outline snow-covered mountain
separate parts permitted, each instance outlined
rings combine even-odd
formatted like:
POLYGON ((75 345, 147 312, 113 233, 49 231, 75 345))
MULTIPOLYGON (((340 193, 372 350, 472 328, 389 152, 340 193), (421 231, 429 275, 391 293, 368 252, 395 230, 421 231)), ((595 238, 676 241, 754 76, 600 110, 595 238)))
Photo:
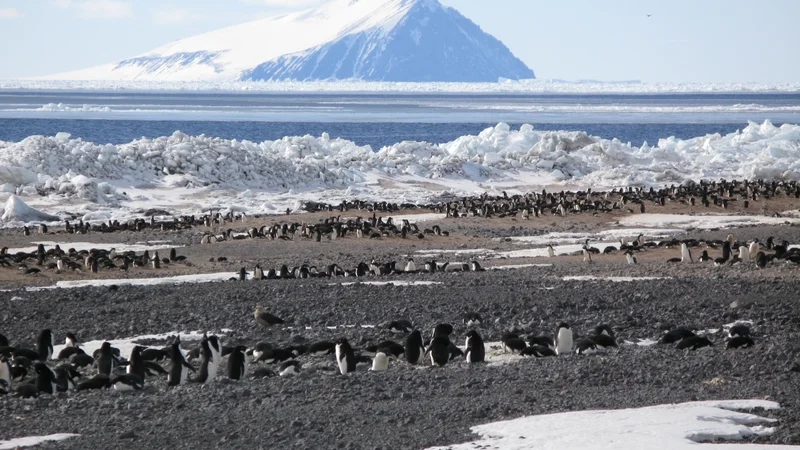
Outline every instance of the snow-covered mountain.
POLYGON ((359 79, 371 81, 435 81, 494 82, 501 78, 514 79, 534 79, 534 73, 503 44, 452 8, 445 7, 436 0, 334 0, 315 9, 257 20, 176 41, 147 53, 117 63, 46 77, 50 79, 87 80, 223 81, 244 80, 304 80, 359 79))

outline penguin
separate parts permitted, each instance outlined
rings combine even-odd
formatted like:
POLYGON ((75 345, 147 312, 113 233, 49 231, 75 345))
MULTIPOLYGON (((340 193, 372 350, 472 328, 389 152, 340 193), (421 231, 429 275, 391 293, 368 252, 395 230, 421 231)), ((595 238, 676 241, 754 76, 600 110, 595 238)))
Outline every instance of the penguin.
POLYGON ((285 322, 284 320, 268 312, 265 312, 261 306, 256 306, 254 314, 255 319, 256 323, 260 325, 265 327, 269 327, 273 325, 284 324, 285 322))
POLYGON ((255 267, 253 276, 253 280, 263 280, 264 278, 264 273, 262 268, 257 264, 255 267))
POLYGON ((744 336, 740 335, 732 338, 727 341, 726 345, 726 349, 748 348, 756 344, 750 336, 744 336))
POLYGON ((11 373, 11 364, 5 356, 0 356, 0 380, 4 381, 10 386, 12 378, 11 373))
POLYGON ((573 334, 568 324, 563 322, 558 325, 554 341, 555 345, 555 351, 557 355, 567 354, 572 351, 573 343, 573 334))
POLYGON ((83 368, 87 367, 91 365, 95 362, 91 355, 84 353, 79 353, 71 356, 69 359, 70 364, 71 364, 77 368, 83 368))
POLYGON ((670 344, 678 342, 683 339, 695 336, 693 332, 685 328, 676 328, 678 329, 671 330, 664 334, 659 340, 659 344, 670 344))
POLYGON ((681 243, 681 262, 686 263, 690 263, 694 262, 691 252, 687 244, 685 243, 681 243))
POLYGON ((76 391, 90 390, 101 389, 106 389, 111 387, 110 379, 107 375, 99 374, 86 381, 79 383, 76 387, 76 391))
POLYGON ((370 370, 376 372, 384 371, 388 370, 389 361, 389 357, 392 356, 391 351, 385 348, 379 348, 376 352, 372 360, 372 366, 370 370))
POLYGON ((246 268, 243 267, 239 269, 238 276, 238 280, 240 281, 244 281, 246 280, 247 274, 246 268))
POLYGON ((73 355, 80 354, 86 354, 81 348, 77 347, 64 347, 59 353, 56 358, 58 360, 66 360, 70 359, 73 355))
POLYGON ((469 327, 476 327, 481 325, 482 321, 482 317, 476 312, 467 312, 464 317, 464 323, 469 327))
POLYGON ((611 347, 616 347, 618 346, 616 341, 613 337, 606 334, 597 334, 588 338, 595 344, 597 349, 603 349, 611 347))
POLYGON ((707 262, 712 260, 712 258, 708 255, 708 251, 707 250, 703 250, 703 251, 700 257, 699 256, 699 261, 703 262, 707 262))
POLYGON ((132 350, 129 359, 129 361, 126 372, 138 376, 141 381, 144 382, 146 373, 145 362, 142 356, 143 347, 136 345, 132 350))
POLYGON ((465 358, 468 363, 479 363, 485 361, 485 347, 482 338, 476 330, 471 330, 467 333, 466 344, 466 349, 465 358))
POLYGON ((283 363, 280 367, 279 372, 279 376, 284 377, 297 375, 300 372, 301 364, 298 360, 291 360, 283 363))
POLYGON ((333 354, 335 351, 336 343, 329 341, 321 341, 310 344, 306 351, 307 354, 312 356, 317 355, 322 355, 333 354))
POLYGON ((0 347, 8 347, 9 345, 9 341, 7 337, 1 334, 0 335, 0 347))
POLYGON ((172 343, 171 352, 171 365, 168 377, 168 386, 175 386, 185 384, 188 379, 188 375, 189 371, 195 372, 194 368, 188 364, 180 350, 179 342, 172 343))
POLYGON ((113 386, 116 391, 124 392, 136 390, 139 390, 143 388, 143 381, 138 375, 131 373, 125 373, 127 374, 120 375, 110 380, 110 384, 113 386))
POLYGON ((263 342, 258 342, 253 348, 248 350, 246 354, 253 356, 254 361, 260 360, 262 356, 266 353, 273 350, 273 346, 271 343, 263 342))
POLYGON ((98 373, 106 375, 110 377, 112 372, 116 366, 117 361, 113 354, 110 342, 104 342, 101 346, 99 350, 99 355, 96 359, 97 361, 98 373))
POLYGON ((228 357, 227 370, 227 375, 230 380, 237 380, 244 379, 247 374, 247 359, 245 353, 247 349, 246 347, 241 345, 235 347, 233 351, 228 357))
POLYGON ((766 255, 763 251, 759 251, 756 255, 756 264, 759 269, 763 269, 767 266, 768 260, 767 256, 766 255))
POLYGON ((11 366, 11 379, 12 383, 16 383, 24 380, 28 373, 26 367, 19 365, 15 364, 11 366))
POLYGON ((50 329, 43 329, 40 333, 37 342, 37 353, 39 354, 39 358, 43 361, 47 361, 49 359, 53 356, 53 350, 54 344, 53 335, 50 329))
POLYGON ((597 347, 593 340, 588 338, 578 339, 575 343, 575 353, 579 355, 587 355, 595 353, 597 351, 597 347))
POLYGON ((65 343, 65 347, 79 347, 78 340, 74 334, 70 332, 69 331, 66 335, 65 343))
POLYGON ((409 258, 407 263, 404 269, 404 272, 411 273, 416 273, 417 271, 417 267, 413 259, 414 258, 409 258))
POLYGON ((547 253, 549 258, 553 258, 555 256, 554 249, 552 245, 547 245, 547 253))
POLYGON ((15 391, 15 395, 24 399, 33 398, 38 397, 39 391, 35 384, 29 384, 25 383, 27 384, 22 384, 16 387, 15 391))
POLYGON ((37 391, 49 394, 57 393, 59 384, 53 371, 41 362, 37 362, 34 366, 36 374, 36 380, 35 384, 37 391))
POLYGON ((1 379, 0 380, 0 396, 9 394, 10 389, 10 383, 5 380, 1 379))
POLYGON ((682 339, 676 346, 677 350, 682 350, 686 349, 695 350, 706 347, 713 346, 713 343, 709 340, 707 338, 695 335, 682 339))
POLYGON ((487 270, 482 267, 478 261, 474 260, 470 262, 470 271, 473 272, 484 272, 487 270))
POLYGON ((445 323, 440 323, 435 326, 433 334, 433 337, 448 337, 452 334, 453 330, 453 325, 445 323))
POLYGON ((450 351, 451 343, 448 337, 442 336, 437 336, 432 339, 428 348, 426 354, 430 355, 431 363, 433 366, 444 367, 450 359, 450 351))
POLYGON ((423 342, 420 330, 413 330, 406 339, 405 344, 405 350, 404 354, 407 362, 413 365, 420 364, 426 352, 423 342))
POLYGON ((615 335, 612 328, 607 324, 601 324, 596 327, 595 327, 594 331, 595 335, 605 335, 613 338, 616 336, 615 335))
POLYGON ((338 366, 341 374, 345 375, 356 370, 356 359, 352 348, 346 338, 342 338, 338 340, 335 349, 335 354, 338 366))
MULTIPOLYGON (((295 354, 289 350, 280 348, 271 348, 264 351, 256 360, 256 362, 265 362, 269 364, 273 364, 295 358, 295 354)), ((254 353, 255 356, 255 350, 254 353)))
POLYGON ((740 336, 750 336, 750 328, 745 324, 741 323, 737 323, 732 326, 728 332, 728 337, 733 338, 740 336))
POLYGON ((625 253, 626 260, 629 266, 630 265, 635 265, 637 264, 637 260, 633 254, 630 250, 625 253))
POLYGON ((754 239, 752 243, 750 244, 748 249, 751 256, 757 255, 760 250, 760 244, 758 239, 754 239))
POLYGON ((527 343, 522 339, 514 335, 506 338, 502 339, 503 349, 505 352, 518 353, 525 349, 527 347, 527 343))
POLYGON ((522 356, 547 357, 552 356, 556 356, 556 352, 552 349, 546 346, 538 345, 531 345, 520 352, 521 357, 522 356))
POLYGON ((221 348, 217 336, 207 336, 205 333, 201 342, 201 358, 200 369, 194 381, 204 384, 212 383, 215 380, 221 358, 221 348))
POLYGON ((591 254, 588 249, 586 245, 582 246, 583 262, 590 263, 592 263, 592 259, 591 254))
POLYGON ((142 361, 150 361, 159 362, 168 359, 169 357, 170 348, 163 349, 151 348, 147 348, 142 350, 142 361))
POLYGON ((396 334, 404 334, 409 332, 414 328, 410 321, 402 319, 401 320, 393 321, 388 324, 387 327, 391 333, 396 334))
POLYGON ((749 264, 750 262, 750 255, 748 247, 742 244, 739 248, 739 259, 740 259, 742 263, 749 264))
POLYGON ((553 338, 546 336, 534 336, 532 335, 527 337, 527 341, 529 346, 541 346, 549 348, 549 349, 554 350, 555 346, 553 338))
POLYGON ((58 392, 65 392, 72 389, 75 389, 76 385, 75 380, 82 377, 81 375, 74 366, 67 364, 63 364, 56 367, 54 371, 58 385, 58 392))

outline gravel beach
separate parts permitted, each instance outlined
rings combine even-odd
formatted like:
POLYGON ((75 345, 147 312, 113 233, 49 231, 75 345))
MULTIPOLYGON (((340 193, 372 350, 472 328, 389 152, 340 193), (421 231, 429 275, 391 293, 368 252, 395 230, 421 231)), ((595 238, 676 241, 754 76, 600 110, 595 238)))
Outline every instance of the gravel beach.
MULTIPOLYGON (((387 276, 368 281, 430 281, 433 285, 342 285, 356 279, 324 278, 147 286, 95 287, 33 291, 17 290, 25 285, 54 285, 53 275, 25 279, 7 268, 0 296, 0 332, 13 342, 34 345, 40 329, 51 328, 59 344, 69 330, 83 341, 114 339, 151 334, 200 331, 219 334, 224 345, 266 342, 287 346, 346 337, 358 349, 390 338, 402 343, 406 336, 390 334, 385 323, 407 318, 428 338, 437 322, 454 324, 453 340, 461 346, 467 329, 462 320, 464 313, 475 310, 485 319, 478 329, 486 342, 498 342, 502 333, 514 329, 525 334, 552 334, 560 321, 569 322, 577 336, 586 336, 601 322, 612 325, 622 346, 590 356, 569 355, 553 358, 500 357, 486 364, 471 365, 455 360, 441 369, 393 361, 386 373, 363 369, 343 377, 336 371, 334 357, 298 357, 304 366, 299 375, 230 381, 221 375, 210 385, 189 384, 168 389, 165 379, 148 379, 142 391, 131 393, 108 391, 71 392, 25 400, 9 395, 0 397, 1 439, 72 432, 81 436, 43 445, 39 448, 267 448, 418 449, 474 441, 470 426, 531 415, 591 409, 615 409, 697 400, 763 398, 779 402, 783 409, 759 413, 779 420, 773 435, 749 439, 778 444, 800 444, 800 373, 796 372, 800 347, 800 318, 795 310, 800 290, 799 267, 777 262, 760 271, 754 264, 726 267, 703 264, 669 264, 664 261, 679 254, 678 249, 657 249, 637 254, 641 264, 627 267, 621 254, 597 256, 593 264, 583 264, 579 256, 482 261, 483 266, 538 262, 549 266, 494 271, 387 276), (692 351, 679 351, 671 345, 636 345, 679 326, 707 332, 715 347, 692 351), (751 320, 755 347, 725 351, 724 324, 751 320), (253 311, 256 304, 286 320, 285 326, 266 329, 254 324, 253 311), (633 277, 633 281, 564 280, 568 277, 588 275, 599 277, 633 277)), ((190 229, 184 238, 169 235, 192 265, 169 268, 170 274, 237 270, 242 266, 312 263, 322 267, 332 262, 350 266, 360 261, 399 261, 419 250, 514 249, 519 245, 499 238, 517 235, 518 224, 467 219, 437 221, 452 235, 416 241, 393 239, 359 241, 352 237, 332 242, 233 241, 203 246, 193 244, 197 233, 190 229), (207 263, 214 255, 226 255, 228 263, 207 263)), ((779 225, 722 230, 691 230, 683 237, 723 239, 731 231, 740 240, 771 237, 800 241, 800 227, 779 225)), ((74 240, 107 243, 166 239, 162 233, 149 232, 130 237, 119 234, 70 236, 74 240)), ((4 246, 20 245, 45 239, 3 231, 4 246)), ((592 230, 599 225, 580 221, 560 229, 592 230)), ((523 234, 536 234, 549 226, 545 222, 523 234)))

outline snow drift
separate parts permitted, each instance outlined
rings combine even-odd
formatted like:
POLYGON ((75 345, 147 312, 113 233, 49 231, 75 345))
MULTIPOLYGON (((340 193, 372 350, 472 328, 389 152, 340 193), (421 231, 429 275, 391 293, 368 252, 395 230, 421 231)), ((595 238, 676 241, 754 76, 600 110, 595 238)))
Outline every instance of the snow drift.
POLYGON ((504 45, 454 9, 442 6, 437 0, 333 0, 317 8, 281 16, 265 18, 176 41, 147 53, 117 63, 65 74, 54 75, 49 79, 92 80, 153 80, 170 81, 225 80, 310 80, 355 79, 375 81, 424 81, 495 82, 499 79, 533 79, 535 74, 504 45))

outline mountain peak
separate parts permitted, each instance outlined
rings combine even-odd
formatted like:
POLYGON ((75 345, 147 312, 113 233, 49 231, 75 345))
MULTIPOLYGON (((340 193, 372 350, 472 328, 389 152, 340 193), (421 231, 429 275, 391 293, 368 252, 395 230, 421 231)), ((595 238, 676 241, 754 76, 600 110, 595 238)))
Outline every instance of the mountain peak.
POLYGON ((496 81, 500 78, 533 78, 535 74, 500 42, 452 8, 443 6, 438 0, 333 0, 316 8, 252 21, 176 41, 136 57, 93 69, 50 77, 54 79, 123 80, 291 80, 358 79, 373 81, 496 81))

